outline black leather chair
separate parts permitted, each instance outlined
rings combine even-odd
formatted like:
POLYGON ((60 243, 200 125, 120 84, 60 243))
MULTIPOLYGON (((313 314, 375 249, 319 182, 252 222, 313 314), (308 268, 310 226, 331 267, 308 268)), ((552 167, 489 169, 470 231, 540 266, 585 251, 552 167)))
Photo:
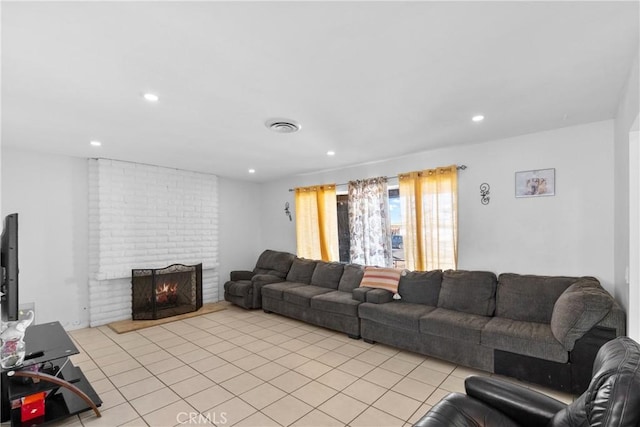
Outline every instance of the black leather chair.
POLYGON ((495 378, 472 376, 465 380, 466 395, 459 393, 451 393, 438 403, 413 426, 420 427, 439 427, 496 426, 504 427, 519 426, 539 426, 562 427, 576 426, 621 427, 636 427, 640 425, 640 345, 628 337, 618 337, 602 346, 595 359, 592 379, 587 390, 572 403, 567 405, 557 400, 522 386, 495 378))

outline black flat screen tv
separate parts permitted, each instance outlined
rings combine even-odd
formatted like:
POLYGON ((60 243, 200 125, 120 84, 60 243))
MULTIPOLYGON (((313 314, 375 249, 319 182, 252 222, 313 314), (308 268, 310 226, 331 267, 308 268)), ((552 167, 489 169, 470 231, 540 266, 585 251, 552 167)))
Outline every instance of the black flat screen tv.
POLYGON ((1 251, 0 258, 2 270, 2 283, 0 289, 2 293, 0 310, 2 321, 17 321, 19 314, 18 283, 18 214, 14 213, 6 216, 1 237, 1 251))

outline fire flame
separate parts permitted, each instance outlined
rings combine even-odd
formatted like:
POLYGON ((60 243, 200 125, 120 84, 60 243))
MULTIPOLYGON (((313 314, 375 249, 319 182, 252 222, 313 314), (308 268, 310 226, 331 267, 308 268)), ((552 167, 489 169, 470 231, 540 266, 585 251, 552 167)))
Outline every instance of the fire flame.
POLYGON ((166 304, 171 302, 174 300, 177 293, 178 283, 163 283, 165 284, 158 285, 156 289, 156 302, 162 304, 166 304))

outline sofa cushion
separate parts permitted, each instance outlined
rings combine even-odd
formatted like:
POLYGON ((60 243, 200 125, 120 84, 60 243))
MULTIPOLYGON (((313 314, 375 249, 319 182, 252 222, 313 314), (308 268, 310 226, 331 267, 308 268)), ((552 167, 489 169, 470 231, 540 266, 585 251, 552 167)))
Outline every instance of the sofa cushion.
POLYGON ((481 333, 481 344, 488 347, 496 349, 563 363, 568 362, 568 353, 565 349, 556 339, 551 331, 549 324, 520 321, 505 318, 493 317, 484 328, 481 333))
POLYGON ((271 250, 265 250, 259 257, 257 261, 256 266, 254 269, 254 273, 259 274, 268 274, 276 276, 280 278, 285 278, 290 269, 292 263, 295 258, 295 255, 286 252, 282 252, 271 250))
POLYGON ((492 318, 487 316, 482 316, 441 308, 437 308, 420 318, 420 332, 437 336, 456 339, 465 341, 469 343, 480 344, 481 338, 481 331, 492 318))
POLYGON ((316 266, 317 261, 301 258, 295 258, 292 263, 291 267, 285 279, 290 282, 295 282, 299 283, 310 284, 313 273, 316 266))
POLYGON ((298 305, 306 307, 310 307, 310 301, 314 296, 326 293, 332 292, 332 290, 327 288, 311 285, 306 286, 294 287, 287 289, 283 291, 283 301, 289 302, 298 305))
POLYGON ((443 278, 438 301, 438 307, 484 316, 492 316, 495 308, 496 277, 494 273, 490 272, 476 271, 452 270, 448 270, 443 273, 443 278))
POLYGON ((310 305, 313 308, 329 313, 334 313, 348 316, 357 317, 358 313, 358 307, 360 303, 359 301, 353 299, 351 293, 339 291, 330 291, 330 292, 318 295, 311 298, 310 305))
POLYGON ((564 347, 568 351, 572 351, 576 340, 580 338, 607 315, 613 304, 613 299, 608 292, 603 289, 595 279, 581 279, 565 290, 556 301, 552 312, 550 327, 555 337, 564 347))
POLYGON ((351 292, 355 289, 359 287, 361 281, 364 274, 364 268, 362 265, 354 264, 348 264, 344 266, 344 270, 338 286, 339 291, 347 292, 351 292))
POLYGON ((224 288, 227 293, 234 296, 238 296, 243 297, 247 295, 252 292, 252 284, 251 280, 241 280, 237 281, 229 281, 224 284, 224 288))
POLYGON ((318 261, 311 278, 311 285, 337 290, 344 269, 344 265, 337 262, 330 262, 318 261))
POLYGON ((395 294, 398 292, 398 284, 403 270, 391 268, 386 268, 366 266, 363 277, 359 286, 383 289, 391 292, 395 294))
POLYGON ((363 288, 368 290, 365 295, 366 297, 366 302, 378 304, 382 304, 390 302, 394 300, 394 293, 384 289, 370 288, 363 288))
POLYGON ((283 291, 297 287, 306 286, 310 286, 304 283, 292 282, 287 281, 283 282, 268 284, 262 287, 261 291, 263 296, 279 300, 283 300, 283 291))
POLYGON ((425 304, 432 306, 437 306, 442 280, 442 270, 424 271, 414 271, 408 272, 400 277, 398 288, 398 292, 404 302, 425 304))
POLYGON ((545 323, 550 322, 555 302, 564 291, 573 283, 577 281, 577 277, 526 275, 510 273, 504 273, 499 276, 496 300, 496 316, 516 320, 545 323))
POLYGON ((420 304, 406 303, 399 301, 394 301, 383 304, 363 303, 359 305, 358 312, 360 318, 365 319, 391 327, 417 332, 419 332, 420 324, 420 318, 436 308, 420 304))

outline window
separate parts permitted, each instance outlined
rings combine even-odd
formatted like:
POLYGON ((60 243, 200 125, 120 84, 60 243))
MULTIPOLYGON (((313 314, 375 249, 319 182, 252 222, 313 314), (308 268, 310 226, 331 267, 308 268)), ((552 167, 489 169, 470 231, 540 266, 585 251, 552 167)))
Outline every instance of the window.
POLYGON ((350 263, 350 242, 349 227, 348 204, 348 194, 337 194, 337 219, 338 231, 339 253, 339 261, 345 263, 350 263))
POLYGON ((405 268, 404 237, 404 235, 401 203, 398 186, 389 189, 389 208, 391 224, 392 253, 393 255, 393 266, 396 268, 405 268))

